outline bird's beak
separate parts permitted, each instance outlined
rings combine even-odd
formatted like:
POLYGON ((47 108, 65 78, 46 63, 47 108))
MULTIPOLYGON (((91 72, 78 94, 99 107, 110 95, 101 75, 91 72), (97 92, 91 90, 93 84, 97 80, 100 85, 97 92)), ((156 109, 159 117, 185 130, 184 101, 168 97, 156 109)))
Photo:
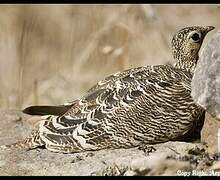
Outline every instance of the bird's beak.
POLYGON ((205 33, 207 33, 212 30, 216 28, 212 26, 206 26, 205 29, 205 33))

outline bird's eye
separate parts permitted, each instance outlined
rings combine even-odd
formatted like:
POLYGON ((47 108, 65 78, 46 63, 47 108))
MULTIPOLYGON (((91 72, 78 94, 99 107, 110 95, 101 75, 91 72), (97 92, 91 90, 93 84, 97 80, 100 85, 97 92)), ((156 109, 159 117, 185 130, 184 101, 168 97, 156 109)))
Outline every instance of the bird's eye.
POLYGON ((193 32, 190 34, 190 38, 193 42, 197 42, 200 41, 201 37, 201 34, 197 32, 193 32))

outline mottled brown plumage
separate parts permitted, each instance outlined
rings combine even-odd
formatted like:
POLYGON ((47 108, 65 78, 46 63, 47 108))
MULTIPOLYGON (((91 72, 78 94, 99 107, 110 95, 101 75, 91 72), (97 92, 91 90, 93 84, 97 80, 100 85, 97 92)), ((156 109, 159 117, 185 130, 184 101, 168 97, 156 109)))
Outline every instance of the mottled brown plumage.
POLYGON ((49 115, 43 116, 38 129, 35 130, 30 137, 21 141, 7 147, 22 147, 31 149, 40 146, 44 146, 51 151, 67 153, 74 152, 80 152, 90 150, 96 150, 108 148, 126 148, 139 146, 141 144, 152 144, 174 140, 184 140, 186 141, 199 138, 204 119, 204 110, 193 102, 191 95, 191 81, 196 64, 198 60, 198 53, 204 38, 207 33, 215 27, 210 26, 206 27, 195 26, 191 27, 187 27, 177 32, 172 41, 172 49, 174 58, 176 62, 175 66, 163 65, 148 66, 135 68, 120 72, 106 78, 90 89, 85 96, 74 101, 65 106, 56 106, 53 112, 53 107, 43 106, 34 106, 24 110, 25 113, 39 115, 49 115))

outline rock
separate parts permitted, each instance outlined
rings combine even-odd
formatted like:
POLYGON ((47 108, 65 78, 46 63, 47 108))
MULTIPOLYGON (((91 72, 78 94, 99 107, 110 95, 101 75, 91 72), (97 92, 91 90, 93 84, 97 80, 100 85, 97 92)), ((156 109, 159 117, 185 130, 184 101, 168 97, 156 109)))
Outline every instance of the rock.
POLYGON ((206 143, 207 143, 208 147, 208 151, 211 153, 213 153, 220 152, 220 121, 213 117, 208 113, 207 114, 206 112, 204 125, 201 132, 201 140, 206 143))
POLYGON ((207 112, 208 112, 219 119, 220 119, 220 31, 213 35, 202 51, 192 80, 192 92, 191 94, 195 101, 197 103, 207 110, 207 112))
POLYGON ((220 161, 216 162, 215 162, 212 167, 212 170, 218 171, 220 177, 220 161))
POLYGON ((202 106, 206 111, 206 116, 204 125, 202 131, 202 141, 206 142, 208 146, 208 151, 211 153, 220 152, 220 122, 216 120, 220 119, 220 31, 213 35, 209 41, 202 50, 201 55, 196 68, 192 81, 192 97, 194 98, 195 102, 202 106))

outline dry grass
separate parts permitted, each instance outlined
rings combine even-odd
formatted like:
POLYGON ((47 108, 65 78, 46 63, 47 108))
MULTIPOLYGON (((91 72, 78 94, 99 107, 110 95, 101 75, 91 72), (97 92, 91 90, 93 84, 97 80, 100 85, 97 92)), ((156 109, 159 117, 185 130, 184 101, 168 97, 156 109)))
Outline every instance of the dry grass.
POLYGON ((220 9, 218 5, 0 5, 0 12, 0 108, 14 108, 18 109, 35 104, 59 104, 64 102, 73 100, 81 95, 95 83, 114 72, 133 67, 151 64, 173 63, 169 48, 170 48, 170 41, 174 32, 182 27, 192 25, 213 25, 218 29, 219 25, 220 9))

